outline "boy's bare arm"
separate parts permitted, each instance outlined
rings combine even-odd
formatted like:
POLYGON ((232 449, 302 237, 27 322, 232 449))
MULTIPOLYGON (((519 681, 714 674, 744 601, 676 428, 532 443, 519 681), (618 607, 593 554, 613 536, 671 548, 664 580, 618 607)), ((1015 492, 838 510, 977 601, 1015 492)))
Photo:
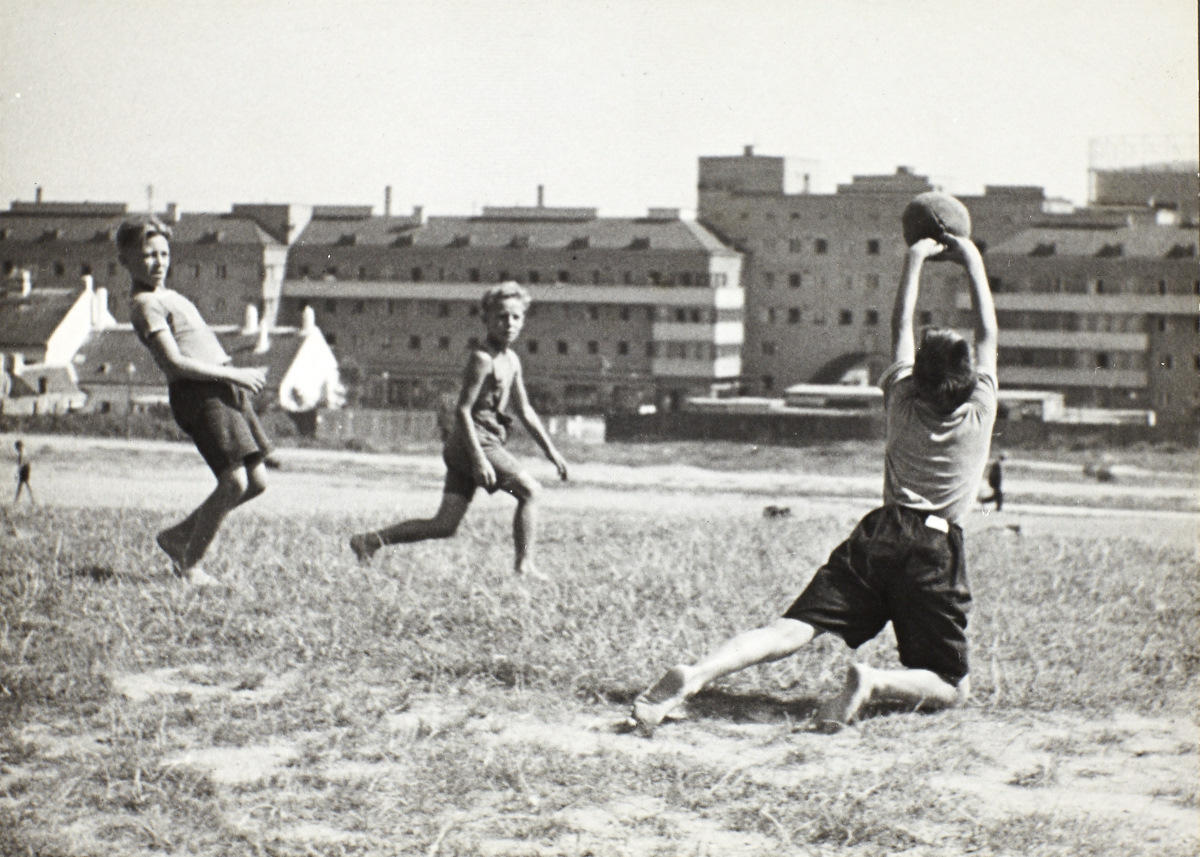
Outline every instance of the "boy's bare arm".
POLYGON ((519 361, 515 361, 515 371, 512 390, 512 395, 519 416, 526 428, 541 448, 546 456, 555 466, 561 480, 569 478, 567 464, 555 447, 530 401, 523 382, 523 374, 519 361))
POLYGON ((212 363, 195 359, 182 354, 174 337, 169 330, 161 330, 152 335, 149 340, 149 349, 156 362, 164 372, 194 380, 207 381, 225 381, 244 387, 254 394, 259 394, 265 385, 266 373, 264 369, 248 367, 236 367, 231 365, 212 363))
POLYGON ((485 379, 491 368, 491 359, 487 353, 480 350, 472 350, 465 369, 458 399, 455 410, 455 417, 467 440, 468 453, 476 471, 476 476, 482 479, 485 485, 490 488, 495 480, 495 475, 482 450, 471 413, 474 404, 480 393, 485 379), (486 478, 490 472, 490 479, 486 478))
POLYGON ((893 362, 913 362, 915 358, 915 335, 913 325, 919 288, 920 273, 925 260, 943 251, 945 247, 933 239, 927 238, 918 241, 909 247, 905 255, 899 286, 896 294, 891 321, 893 362))
POLYGON ((969 239, 947 235, 946 240, 954 256, 965 268, 968 278, 975 324, 976 371, 994 376, 997 368, 998 326, 994 302, 982 257, 976 245, 969 239))

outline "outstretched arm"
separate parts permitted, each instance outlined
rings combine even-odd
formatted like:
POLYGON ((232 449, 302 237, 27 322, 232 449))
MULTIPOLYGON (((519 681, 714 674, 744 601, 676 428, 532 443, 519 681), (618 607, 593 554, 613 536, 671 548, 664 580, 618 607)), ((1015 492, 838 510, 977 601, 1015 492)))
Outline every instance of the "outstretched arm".
POLYGON ((920 273, 925 260, 944 251, 945 247, 934 239, 925 238, 911 245, 906 252, 899 286, 896 294, 891 321, 893 362, 913 362, 915 358, 915 338, 913 323, 919 288, 920 273))
POLYGON ((948 235, 944 237, 954 258, 963 265, 967 273, 974 317, 975 337, 975 359, 977 372, 995 376, 997 370, 998 326, 994 302, 982 257, 976 245, 969 239, 948 235))
POLYGON ((463 379, 455 412, 455 417, 466 441, 474 478, 487 489, 492 489, 497 481, 494 469, 484 454, 476 431, 472 414, 472 408, 479 395, 486 377, 491 370, 491 357, 483 350, 472 350, 471 354, 464 372, 463 379))
POLYGON ((557 450, 541 422, 539 417, 530 402, 523 381, 523 373, 518 361, 511 391, 518 415, 524 425, 543 451, 547 458, 554 464, 560 478, 565 481, 568 477, 567 464, 557 450))
POLYGON ((266 373, 264 369, 205 362, 182 354, 174 337, 170 330, 158 330, 148 340, 149 349, 157 364, 169 376, 174 375, 193 380, 229 382, 245 388, 256 396, 265 386, 266 373))

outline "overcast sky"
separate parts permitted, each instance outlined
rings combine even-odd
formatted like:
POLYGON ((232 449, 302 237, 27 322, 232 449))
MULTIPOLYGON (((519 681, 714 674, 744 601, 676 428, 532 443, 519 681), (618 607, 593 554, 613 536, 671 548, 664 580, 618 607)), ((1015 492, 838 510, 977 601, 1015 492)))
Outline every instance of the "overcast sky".
POLYGON ((324 0, 0 0, 0 205, 32 197, 40 184, 47 200, 118 200, 143 209, 150 184, 157 207, 174 200, 186 210, 224 211, 237 201, 383 205, 383 187, 392 185, 394 213, 422 204, 427 214, 467 214, 484 205, 533 205, 541 183, 547 205, 594 206, 607 215, 635 214, 659 205, 694 209, 697 157, 736 154, 752 143, 757 153, 816 160, 816 190, 827 190, 857 174, 888 173, 905 164, 960 193, 978 192, 984 184, 1035 184, 1078 203, 1086 202, 1089 139, 1195 137, 1198 122, 1196 0, 728 0, 455 0, 367 2, 324 0))

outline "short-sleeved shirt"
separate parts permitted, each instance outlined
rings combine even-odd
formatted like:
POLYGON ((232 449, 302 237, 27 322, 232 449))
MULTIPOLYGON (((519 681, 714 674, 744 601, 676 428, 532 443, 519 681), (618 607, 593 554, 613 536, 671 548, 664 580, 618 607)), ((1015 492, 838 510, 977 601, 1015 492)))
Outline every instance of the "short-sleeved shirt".
POLYGON ((963 404, 948 414, 939 413, 917 396, 912 362, 904 361, 892 365, 882 375, 879 384, 884 393, 886 429, 884 487, 883 503, 900 505, 936 515, 955 523, 971 508, 978 494, 980 478, 986 466, 997 409, 997 383, 994 375, 979 373, 973 392, 963 404))
MULTIPOLYGON (((148 346, 155 334, 168 329, 176 342, 182 355, 208 363, 225 364, 231 360, 217 338, 192 302, 176 291, 162 287, 151 291, 135 292, 132 297, 131 323, 140 340, 148 346)), ((169 368, 163 368, 169 382, 180 380, 169 368)))

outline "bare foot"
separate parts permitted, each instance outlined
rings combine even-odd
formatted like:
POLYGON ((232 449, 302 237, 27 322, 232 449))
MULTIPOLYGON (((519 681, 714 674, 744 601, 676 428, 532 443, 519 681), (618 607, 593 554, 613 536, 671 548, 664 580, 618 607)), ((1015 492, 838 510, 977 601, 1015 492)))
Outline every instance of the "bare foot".
POLYGON ((160 532, 156 535, 156 543, 167 555, 176 566, 181 565, 186 549, 186 543, 181 544, 175 537, 172 529, 167 529, 160 532))
POLYGON ((187 583, 190 588, 201 589, 218 587, 223 585, 222 581, 204 571, 201 567, 197 565, 185 570, 180 570, 176 573, 187 583))
POLYGON ((384 544, 378 532, 371 532, 353 535, 349 541, 350 548, 355 555, 358 562, 364 564, 370 561, 373 555, 384 544))
POLYGON ((515 565, 514 570, 515 574, 525 579, 545 583, 549 582, 550 578, 540 572, 533 562, 526 560, 515 565))
POLYGON ((686 681, 685 668, 681 666, 676 666, 667 671, 653 686, 638 696, 633 703, 632 716, 638 731, 646 737, 651 737, 655 729, 668 715, 675 708, 684 702, 688 695, 685 690, 686 681))
POLYGON ((853 721, 861 708, 871 697, 874 687, 871 668, 863 664, 852 664, 848 669, 844 686, 840 694, 835 698, 823 704, 817 716, 816 727, 820 732, 835 733, 853 721))

